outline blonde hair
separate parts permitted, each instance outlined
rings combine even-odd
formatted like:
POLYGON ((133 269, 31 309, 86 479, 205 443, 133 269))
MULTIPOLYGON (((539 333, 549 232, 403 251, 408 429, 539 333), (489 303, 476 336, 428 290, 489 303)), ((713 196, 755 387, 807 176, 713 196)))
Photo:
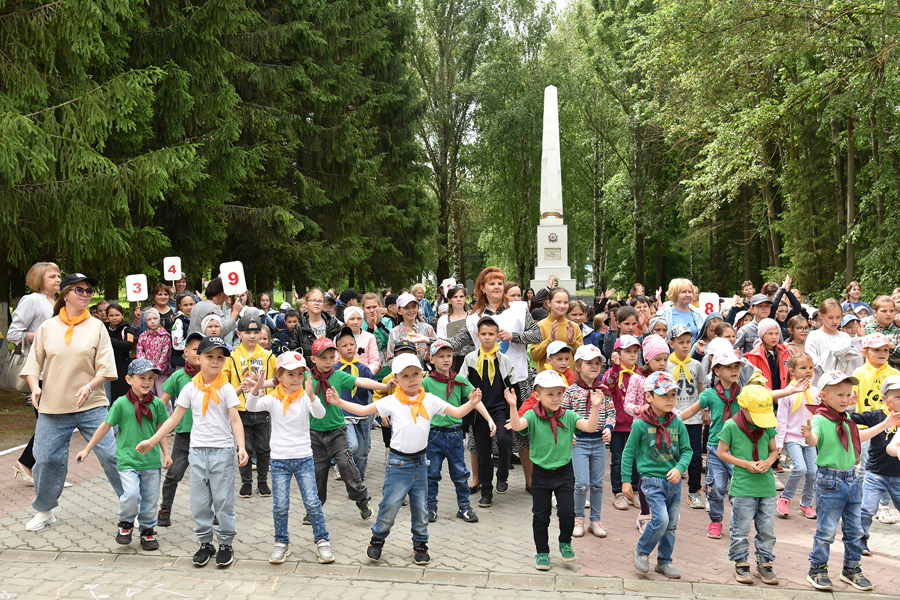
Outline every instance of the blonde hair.
POLYGON ((366 301, 375 300, 378 306, 381 307, 381 301, 379 297, 376 293, 370 292, 363 295, 361 300, 361 304, 364 305, 366 301))
POLYGON ((40 292, 42 287, 44 278, 48 271, 54 271, 61 274, 59 266, 52 262, 40 262, 34 264, 29 270, 26 275, 26 283, 30 290, 36 293, 40 292))
POLYGON ((820 303, 817 315, 821 316, 825 314, 834 309, 839 310, 843 312, 841 305, 836 299, 832 298, 828 298, 820 303))
POLYGON ((410 288, 410 292, 414 294, 416 291, 420 290, 424 292, 425 290, 425 286, 420 283, 416 283, 410 288))
POLYGON ((874 311, 879 310, 879 306, 884 305, 890 305, 892 308, 895 304, 891 296, 881 295, 875 298, 872 302, 871 305, 874 311))
POLYGON ((694 291, 694 286, 690 280, 685 278, 677 278, 671 280, 667 289, 666 295, 667 299, 673 302, 676 302, 677 297, 680 292, 688 288, 693 293, 694 291))

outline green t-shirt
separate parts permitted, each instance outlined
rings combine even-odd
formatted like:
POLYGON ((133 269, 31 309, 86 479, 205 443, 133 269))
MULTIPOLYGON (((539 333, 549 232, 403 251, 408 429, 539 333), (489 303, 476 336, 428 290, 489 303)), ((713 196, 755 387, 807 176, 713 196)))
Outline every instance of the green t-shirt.
MULTIPOLYGON (((711 422, 709 428, 708 446, 717 446, 719 440, 718 436, 724 425, 723 416, 726 404, 718 395, 715 389, 711 387, 703 391, 700 395, 699 399, 701 407, 710 411, 710 416, 711 422)), ((736 400, 730 403, 732 407, 732 414, 739 412, 740 408, 736 400)), ((726 397, 730 397, 729 390, 725 390, 726 397)))
MULTIPOLYGON (((163 385, 163 391, 172 396, 172 405, 174 406, 179 394, 184 387, 192 381, 192 377, 183 369, 180 369, 167 379, 163 385)), ((182 419, 176 427, 174 431, 177 433, 191 432, 192 428, 192 411, 188 407, 182 419)))
POLYGON ((849 426, 844 424, 849 440, 848 447, 846 451, 837 435, 837 422, 820 415, 814 415, 811 420, 812 432, 818 436, 817 450, 818 454, 815 464, 820 467, 836 469, 849 469, 855 466, 856 460, 855 452, 850 435, 849 426))
MULTIPOLYGON (((747 469, 734 465, 729 495, 736 497, 751 497, 755 498, 772 497, 776 495, 774 472, 772 467, 764 473, 752 473, 747 469)), ((718 436, 719 441, 728 444, 730 454, 739 459, 753 461, 753 444, 732 419, 725 423, 718 436)), ((758 452, 759 460, 765 460, 769 455, 769 441, 775 437, 776 433, 775 428, 767 428, 758 442, 758 452)), ((756 429, 755 425, 750 424, 751 429, 756 429)))
MULTIPOLYGON (((327 404, 326 411, 326 415, 321 419, 310 416, 310 429, 325 432, 333 431, 345 425, 345 421, 343 411, 338 407, 331 404, 327 404)), ((341 395, 344 390, 352 390, 355 384, 357 377, 340 370, 334 369, 328 379, 328 383, 334 388, 338 395, 341 395)), ((313 385, 314 391, 318 386, 318 382, 313 378, 313 385)), ((324 402, 326 398, 320 398, 324 402)))
POLYGON ((153 418, 143 417, 139 428, 134 406, 128 398, 123 396, 113 403, 109 410, 106 420, 107 424, 120 426, 116 442, 116 450, 117 470, 121 471, 131 469, 139 471, 161 468, 161 459, 159 445, 144 455, 137 453, 136 448, 139 443, 150 439, 156 432, 158 426, 163 424, 167 420, 168 416, 165 406, 159 398, 155 398, 149 405, 153 418))
POLYGON ((559 421, 566 427, 557 427, 557 439, 555 443, 553 433, 549 420, 542 419, 536 415, 533 409, 529 409, 523 417, 528 423, 528 428, 522 432, 530 434, 530 457, 533 462, 545 469, 557 469, 572 461, 572 455, 573 439, 576 432, 576 423, 580 417, 573 410, 565 410, 559 421))
MULTIPOLYGON (((427 393, 433 394, 452 405, 457 407, 461 406, 463 399, 468 397, 474 387, 462 376, 457 374, 454 380, 457 383, 454 388, 450 398, 445 398, 447 385, 439 382, 433 378, 426 376, 423 380, 422 386, 427 393)), ((447 427, 461 424, 462 419, 449 416, 450 415, 436 415, 431 420, 431 427, 447 427)))
MULTIPOLYGON (((623 482, 632 482, 632 463, 636 462, 637 469, 642 477, 651 477, 666 478, 668 473, 672 468, 676 468, 683 474, 687 469, 693 454, 686 426, 680 418, 675 417, 666 429, 670 437, 671 445, 663 441, 661 450, 656 443, 656 428, 636 417, 622 455, 621 477, 623 482)), ((661 424, 665 417, 657 417, 661 424)))

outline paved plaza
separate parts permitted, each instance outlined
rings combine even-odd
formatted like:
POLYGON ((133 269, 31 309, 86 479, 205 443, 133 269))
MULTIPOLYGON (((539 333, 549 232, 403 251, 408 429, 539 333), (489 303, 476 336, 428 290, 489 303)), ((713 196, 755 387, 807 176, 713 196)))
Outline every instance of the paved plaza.
MULTIPOLYGON (((683 507, 678 527, 674 565, 682 572, 682 581, 669 581, 658 574, 640 575, 631 565, 631 551, 639 536, 635 523, 638 510, 614 511, 607 480, 601 519, 610 536, 602 540, 589 535, 573 541, 578 557, 575 563, 562 563, 557 552, 551 552, 551 571, 541 574, 534 569, 529 495, 525 492, 521 467, 512 470, 509 493, 496 496, 492 509, 476 509, 481 522, 469 525, 455 518, 455 499, 446 474, 439 498, 439 521, 429 525, 431 564, 423 569, 412 562, 408 509, 402 508, 379 565, 371 565, 364 556, 373 520, 362 521, 340 482, 331 480, 325 514, 336 562, 330 566, 317 564, 310 526, 302 526, 303 506, 296 486, 292 494, 291 532, 293 554, 283 566, 267 563, 273 541, 271 498, 236 499, 237 537, 234 543, 237 562, 226 570, 194 568, 189 561, 197 546, 188 505, 189 472, 176 497, 171 528, 158 528, 160 551, 143 552, 137 540, 128 548, 114 543, 117 501, 93 454, 84 465, 74 463, 74 454, 86 445, 77 432, 72 439, 68 480, 75 485, 63 493, 57 513, 58 524, 34 534, 23 529, 33 512, 28 505, 34 490, 11 477, 11 465, 18 452, 0 457, 0 598, 234 598, 278 596, 328 598, 403 598, 524 597, 533 598, 628 597, 807 598, 832 596, 811 590, 805 580, 815 523, 795 512, 789 519, 777 519, 776 572, 782 582, 777 586, 742 586, 733 580, 733 565, 727 561, 727 514, 725 536, 720 541, 706 538, 707 512, 683 507)), ((870 556, 863 559, 864 571, 876 586, 875 594, 896 598, 900 585, 900 524, 889 526, 873 523, 870 556)), ((374 436, 367 483, 375 510, 380 497, 384 460, 380 436, 374 436)), ((843 550, 839 540, 833 546, 831 564, 835 582, 834 598, 860 593, 836 580, 843 550)), ((555 517, 551 527, 551 542, 555 539, 555 517)))

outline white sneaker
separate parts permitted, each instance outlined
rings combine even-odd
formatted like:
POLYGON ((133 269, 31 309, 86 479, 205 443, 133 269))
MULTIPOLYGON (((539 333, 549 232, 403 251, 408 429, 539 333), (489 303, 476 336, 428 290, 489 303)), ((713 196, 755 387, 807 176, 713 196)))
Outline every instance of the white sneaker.
POLYGON ((585 508, 588 509, 591 507, 589 498, 586 498, 585 504, 585 508))
POLYGON ((775 481, 775 485, 776 491, 783 491, 785 487, 784 483, 782 483, 776 476, 775 481))
POLYGON ((572 536, 575 537, 584 537, 584 517, 576 517, 573 531, 572 536))
POLYGON ((287 557, 291 555, 290 543, 285 543, 275 542, 274 549, 270 557, 269 562, 273 564, 279 564, 284 563, 287 557))
POLYGON ((335 558, 332 552, 329 540, 321 540, 317 542, 317 549, 316 551, 319 563, 329 563, 334 562, 335 558))
POLYGON ((601 522, 590 522, 588 529, 588 531, 597 537, 601 538, 605 538, 607 535, 607 533, 603 527, 601 522))
POLYGON ((551 503, 553 508, 557 508, 557 501, 555 493, 554 495, 553 493, 551 503))
POLYGON ((334 480, 338 481, 342 481, 341 475, 336 465, 334 468, 333 466, 333 476, 334 480))
POLYGON ((895 519, 891 513, 889 506, 885 505, 881 505, 878 510, 877 517, 878 521, 884 524, 895 524, 895 519))
POLYGON ((41 511, 36 513, 34 517, 26 524, 26 531, 30 531, 34 532, 39 531, 46 527, 58 523, 51 511, 41 511))
POLYGON ((700 491, 692 493, 689 492, 688 497, 688 504, 690 508, 695 509, 699 509, 704 508, 704 503, 700 491))

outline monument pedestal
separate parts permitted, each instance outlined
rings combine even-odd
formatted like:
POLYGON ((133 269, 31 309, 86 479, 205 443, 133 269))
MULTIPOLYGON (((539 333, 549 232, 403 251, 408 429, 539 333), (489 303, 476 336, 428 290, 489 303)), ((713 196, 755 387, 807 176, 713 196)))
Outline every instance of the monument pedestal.
POLYGON ((535 290, 545 287, 550 276, 554 275, 559 278, 558 287, 565 288, 573 297, 576 292, 576 282, 571 277, 571 270, 567 263, 567 227, 560 219, 544 218, 538 228, 538 248, 537 253, 538 265, 535 269, 535 274, 530 287, 535 290), (559 224, 544 224, 546 221, 559 221, 559 224))

